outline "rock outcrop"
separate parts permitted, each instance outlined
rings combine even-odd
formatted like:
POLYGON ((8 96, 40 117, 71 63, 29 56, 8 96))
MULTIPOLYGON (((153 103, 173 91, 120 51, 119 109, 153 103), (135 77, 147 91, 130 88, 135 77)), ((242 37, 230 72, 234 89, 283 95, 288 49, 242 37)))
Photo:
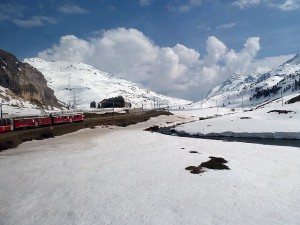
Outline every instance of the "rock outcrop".
POLYGON ((16 95, 39 106, 61 107, 61 105, 54 94, 54 91, 47 86, 47 82, 43 74, 29 64, 20 62, 14 55, 1 49, 0 50, 0 86, 7 88, 16 95))

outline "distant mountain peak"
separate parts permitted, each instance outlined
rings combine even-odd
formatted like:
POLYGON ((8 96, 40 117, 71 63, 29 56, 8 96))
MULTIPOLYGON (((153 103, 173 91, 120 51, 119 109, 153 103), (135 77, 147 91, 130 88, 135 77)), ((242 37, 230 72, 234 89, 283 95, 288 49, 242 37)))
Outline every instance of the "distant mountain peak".
POLYGON ((266 73, 261 74, 259 73, 254 73, 244 76, 234 73, 226 80, 219 85, 211 89, 204 102, 208 106, 216 105, 216 101, 225 106, 229 105, 232 107, 236 106, 239 107, 243 99, 243 105, 256 105, 268 100, 281 97, 281 93, 284 95, 288 95, 299 91, 300 87, 298 83, 300 79, 300 54, 296 54, 294 57, 277 67, 266 73))
POLYGON ((290 64, 299 65, 300 63, 300 54, 299 53, 297 54, 292 58, 285 62, 284 64, 290 64))

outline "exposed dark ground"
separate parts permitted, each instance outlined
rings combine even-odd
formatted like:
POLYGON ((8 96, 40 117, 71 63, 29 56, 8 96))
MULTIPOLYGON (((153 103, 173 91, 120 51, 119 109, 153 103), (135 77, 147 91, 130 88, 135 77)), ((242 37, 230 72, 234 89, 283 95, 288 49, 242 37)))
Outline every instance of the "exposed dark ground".
POLYGON ((10 132, 0 134, 0 151, 16 147, 22 143, 27 141, 36 140, 40 140, 56 136, 60 136, 65 134, 74 132, 84 128, 89 128, 93 129, 95 126, 104 125, 109 125, 126 127, 126 126, 149 120, 151 117, 155 117, 161 115, 171 115, 171 113, 163 111, 159 111, 155 112, 154 111, 150 112, 146 112, 142 114, 130 115, 132 114, 109 113, 103 114, 89 113, 85 113, 85 119, 83 122, 75 123, 71 123, 60 125, 52 126, 52 128, 48 127, 44 127, 21 130, 10 132))
POLYGON ((203 170, 204 167, 209 169, 220 170, 230 170, 230 168, 224 164, 229 162, 223 158, 219 157, 217 157, 209 156, 210 160, 206 161, 207 162, 203 162, 198 166, 189 166, 184 169, 191 171, 190 172, 190 173, 195 174, 199 174, 205 172, 205 170, 203 170))

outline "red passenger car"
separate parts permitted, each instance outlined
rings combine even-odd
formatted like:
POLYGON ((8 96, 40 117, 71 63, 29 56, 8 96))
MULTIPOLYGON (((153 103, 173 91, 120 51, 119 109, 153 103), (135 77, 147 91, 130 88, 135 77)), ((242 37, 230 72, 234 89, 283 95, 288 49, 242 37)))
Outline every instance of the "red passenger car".
POLYGON ((14 129, 21 129, 33 127, 37 127, 38 125, 34 119, 35 118, 31 118, 25 117, 27 118, 23 117, 25 118, 15 118, 13 119, 14 123, 14 129))
POLYGON ((52 125, 60 124, 64 123, 68 123, 72 122, 72 117, 68 115, 50 115, 50 116, 52 119, 52 125))
POLYGON ((13 123, 11 119, 0 119, 0 133, 2 133, 8 131, 12 131, 13 129, 13 123))
POLYGON ((14 124, 14 128, 17 129, 21 129, 33 127, 46 126, 50 125, 50 117, 46 116, 42 117, 36 116, 38 117, 30 117, 14 118, 13 120, 14 124))
POLYGON ((84 119, 84 115, 79 113, 78 114, 60 115, 53 115, 53 114, 42 116, 33 116, 21 117, 9 119, 0 119, 0 133, 6 132, 7 131, 11 131, 20 129, 24 129, 38 127, 54 125, 76 122, 82 122, 84 119))
POLYGON ((82 114, 75 114, 73 115, 72 116, 72 122, 82 122, 84 119, 84 115, 82 114))

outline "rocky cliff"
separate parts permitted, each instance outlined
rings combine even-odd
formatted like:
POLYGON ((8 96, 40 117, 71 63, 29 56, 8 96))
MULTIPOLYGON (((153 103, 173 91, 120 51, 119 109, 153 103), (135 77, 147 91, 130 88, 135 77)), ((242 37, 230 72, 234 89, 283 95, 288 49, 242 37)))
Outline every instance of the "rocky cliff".
POLYGON ((42 73, 41 73, 36 69, 28 64, 20 62, 14 55, 1 49, 0 50, 0 86, 7 88, 16 95, 23 99, 40 106, 61 107, 55 95, 54 96, 54 91, 47 86, 47 82, 42 73))

